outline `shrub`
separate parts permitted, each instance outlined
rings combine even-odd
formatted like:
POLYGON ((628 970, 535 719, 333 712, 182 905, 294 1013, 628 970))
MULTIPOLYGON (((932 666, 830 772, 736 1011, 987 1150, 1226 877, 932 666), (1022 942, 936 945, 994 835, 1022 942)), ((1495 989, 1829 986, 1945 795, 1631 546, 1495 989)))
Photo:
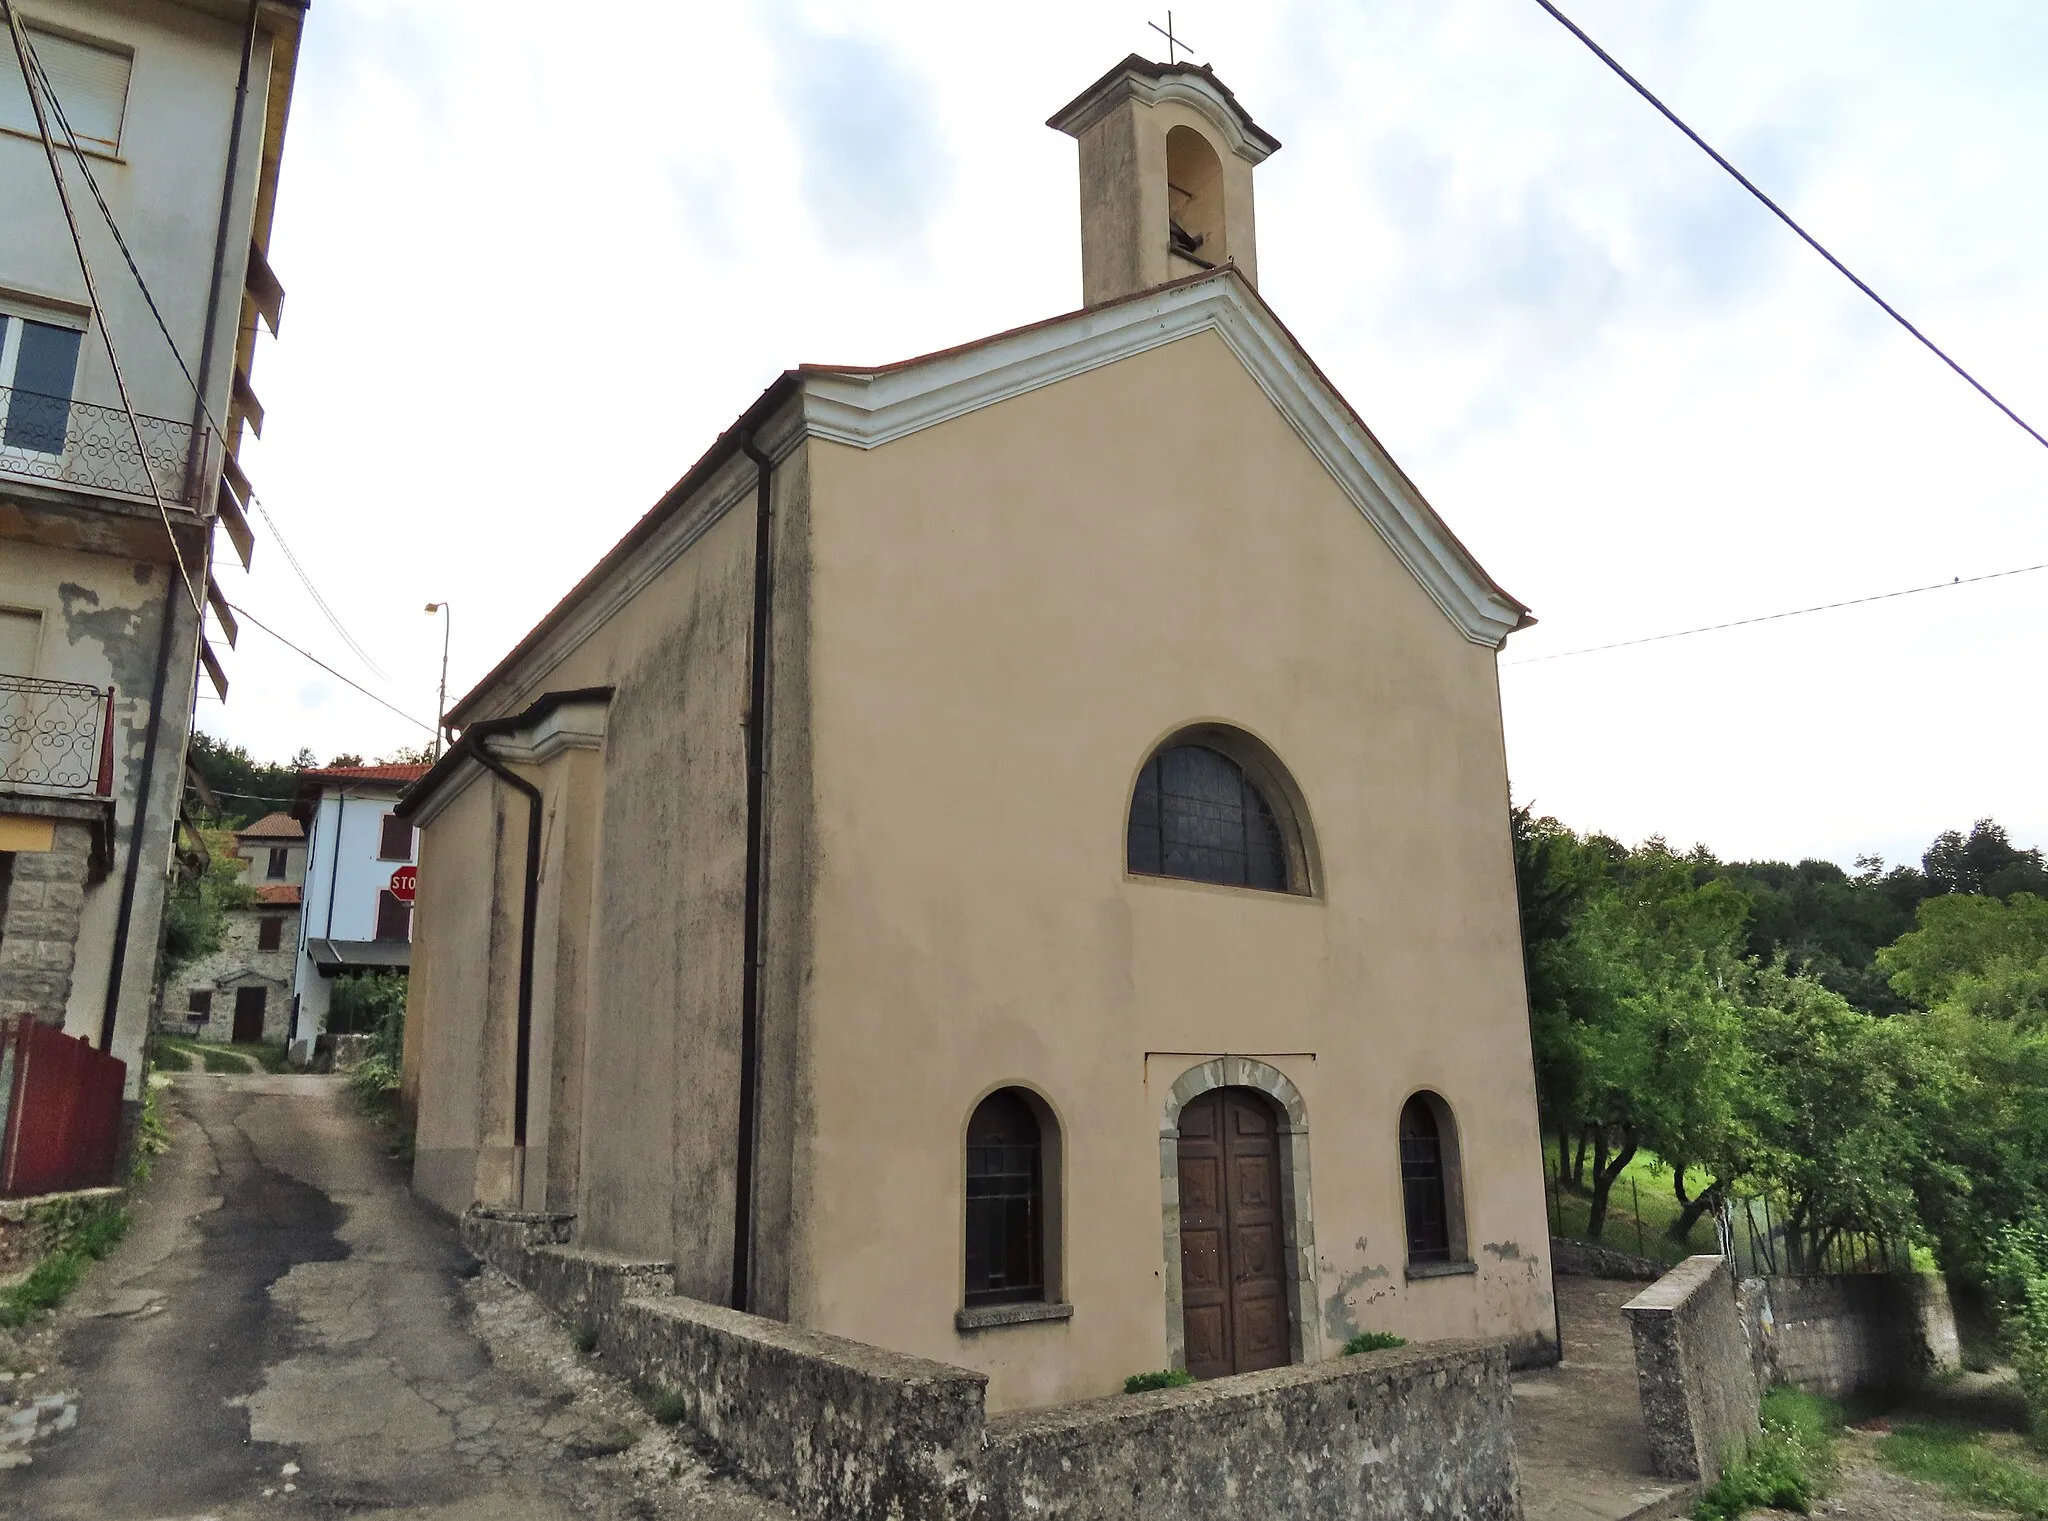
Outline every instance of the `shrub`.
POLYGON ((674 1390, 664 1390, 653 1397, 649 1402, 650 1413, 659 1424, 672 1427, 682 1421, 687 1413, 688 1405, 684 1395, 674 1390))
POLYGON ((1125 1381, 1124 1387, 1125 1393, 1136 1393, 1154 1390, 1187 1386, 1195 1382, 1193 1376, 1184 1369, 1172 1369, 1130 1375, 1125 1381))
POLYGON ((2037 1446, 2048 1446, 2048 1233, 2032 1225, 2003 1229, 1990 1261, 1992 1288, 1999 1306, 2002 1334, 2028 1408, 2032 1436, 2037 1446))
POLYGON ((1366 1331, 1353 1336, 1344 1344, 1343 1351, 1344 1355, 1352 1355, 1373 1351, 1398 1348, 1407 1345, 1406 1339, 1392 1333, 1373 1331, 1366 1331))
POLYGON ((1762 1433, 1746 1454, 1726 1467, 1720 1480, 1703 1494, 1693 1514, 1700 1521, 1737 1521, 1753 1509, 1777 1508, 1807 1515, 1833 1472, 1832 1441, 1840 1426, 1839 1410, 1830 1401, 1781 1386, 1765 1395, 1761 1410, 1762 1433))
POLYGON ((587 1321, 579 1324, 573 1332, 573 1343, 578 1353, 589 1354, 595 1350, 599 1341, 599 1333, 595 1324, 587 1321))

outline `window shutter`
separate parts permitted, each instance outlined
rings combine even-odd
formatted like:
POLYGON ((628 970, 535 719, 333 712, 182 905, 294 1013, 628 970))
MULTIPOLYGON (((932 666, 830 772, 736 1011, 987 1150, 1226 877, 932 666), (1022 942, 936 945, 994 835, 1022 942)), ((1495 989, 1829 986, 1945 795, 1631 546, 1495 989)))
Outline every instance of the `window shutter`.
POLYGON ((413 827, 408 819, 388 814, 383 817, 379 854, 380 859, 408 861, 413 858, 413 827))
POLYGON ((380 941, 391 940, 405 941, 410 939, 411 906, 401 902, 387 890, 379 891, 375 938, 380 941))
MULTIPOLYGON (((27 35, 68 124, 82 146, 112 153, 119 149, 133 57, 127 51, 85 43, 28 26, 27 35)), ((37 136, 35 115, 17 65, 0 71, 0 126, 37 136)), ((68 141, 55 111, 49 111, 52 139, 61 146, 68 141)))

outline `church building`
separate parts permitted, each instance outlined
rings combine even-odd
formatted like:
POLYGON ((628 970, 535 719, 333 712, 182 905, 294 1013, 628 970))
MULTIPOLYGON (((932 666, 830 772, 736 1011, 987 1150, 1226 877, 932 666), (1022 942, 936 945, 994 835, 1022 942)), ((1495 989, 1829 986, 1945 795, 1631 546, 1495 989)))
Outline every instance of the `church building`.
POLYGON ((417 1118, 415 1187, 437 1204, 572 1214, 576 1245, 673 1263, 679 1294, 986 1373, 991 1411, 1115 1393, 1129 1374, 1174 1367, 1204 1378, 1335 1357, 1359 1331, 1508 1341, 1521 1362, 1556 1356, 1547 1231, 1495 656, 1529 613, 1481 568, 1258 294, 1254 171, 1279 146, 1207 67, 1128 58, 1050 119, 1078 141, 1084 305, 1075 312, 902 363, 786 371, 446 719, 461 739, 398 805, 421 830, 405 1084, 417 1118))

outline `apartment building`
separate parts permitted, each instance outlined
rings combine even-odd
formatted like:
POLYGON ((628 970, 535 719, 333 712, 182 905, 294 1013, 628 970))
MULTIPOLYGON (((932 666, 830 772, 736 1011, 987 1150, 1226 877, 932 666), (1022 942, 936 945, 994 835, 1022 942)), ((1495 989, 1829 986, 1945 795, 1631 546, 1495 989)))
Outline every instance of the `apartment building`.
POLYGON ((249 560, 248 482, 235 458, 241 438, 264 424, 249 370, 258 322, 276 332, 284 293, 266 257, 305 5, 298 0, 0 0, 0 409, 0 1017, 30 1013, 127 1063, 127 1099, 136 1100, 196 689, 202 672, 225 695, 220 645, 234 642, 234 621, 210 573, 216 552, 249 560))

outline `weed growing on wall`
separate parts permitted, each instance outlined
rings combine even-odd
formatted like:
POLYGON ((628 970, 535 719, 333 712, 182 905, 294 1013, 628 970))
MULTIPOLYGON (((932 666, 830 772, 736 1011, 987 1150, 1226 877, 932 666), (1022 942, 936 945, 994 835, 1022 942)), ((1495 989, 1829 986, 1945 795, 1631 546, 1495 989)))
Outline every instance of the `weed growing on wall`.
POLYGON ((1369 1331, 1354 1336, 1345 1343, 1342 1351, 1346 1356, 1373 1351, 1400 1348, 1407 1344, 1406 1339, 1393 1333, 1369 1331))
POLYGON ((1832 1401, 1782 1386, 1766 1394, 1760 1407, 1762 1433, 1746 1454, 1726 1468, 1720 1480, 1703 1494, 1694 1512, 1696 1521, 1737 1521, 1754 1509, 1774 1508, 1808 1514, 1834 1473, 1832 1442, 1841 1429, 1841 1411, 1832 1401))
POLYGON ((1172 1369, 1130 1375, 1125 1381, 1124 1387, 1125 1393, 1137 1393, 1161 1389, 1187 1386, 1195 1382, 1193 1376, 1184 1369, 1172 1369))

